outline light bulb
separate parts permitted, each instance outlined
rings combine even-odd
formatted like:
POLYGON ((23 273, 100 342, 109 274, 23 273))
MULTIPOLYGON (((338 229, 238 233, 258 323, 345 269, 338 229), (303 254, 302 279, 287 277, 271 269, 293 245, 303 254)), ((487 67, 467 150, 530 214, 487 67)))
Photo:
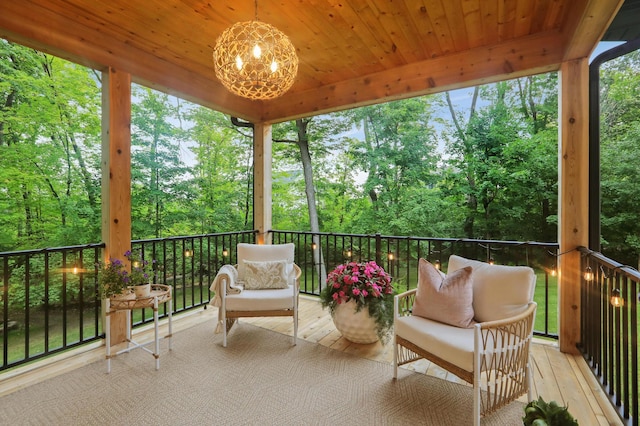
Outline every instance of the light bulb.
POLYGON ((236 68, 239 70, 241 70, 243 66, 243 62, 241 57, 238 55, 236 58, 236 68))
POLYGON ((261 56, 261 49, 259 45, 257 43, 253 48, 253 56, 257 59, 259 59, 261 56))
POLYGON ((623 307, 624 305, 624 300, 621 296, 620 290, 616 288, 612 290, 612 295, 610 299, 610 302, 612 306, 617 307, 623 307))
POLYGON ((276 60, 275 62, 274 60, 271 64, 270 68, 273 74, 274 73, 277 71, 278 67, 276 60))
POLYGON ((590 266, 587 266, 586 271, 585 269, 584 277, 585 281, 591 281, 594 279, 594 275, 592 270, 590 266))

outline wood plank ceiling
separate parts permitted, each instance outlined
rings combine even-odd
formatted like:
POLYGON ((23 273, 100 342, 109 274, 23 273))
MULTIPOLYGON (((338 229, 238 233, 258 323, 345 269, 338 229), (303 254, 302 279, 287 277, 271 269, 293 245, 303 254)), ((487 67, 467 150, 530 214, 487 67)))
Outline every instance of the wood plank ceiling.
POLYGON ((0 37, 100 69, 110 67, 133 74, 133 80, 252 122, 276 122, 337 110, 555 70, 565 61, 589 56, 615 16, 624 0, 262 0, 258 2, 258 19, 273 25, 291 38, 299 57, 299 73, 291 90, 280 98, 268 101, 249 101, 230 94, 216 79, 212 63, 213 46, 220 33, 235 22, 255 19, 254 0, 20 0, 0 2, 0 37))

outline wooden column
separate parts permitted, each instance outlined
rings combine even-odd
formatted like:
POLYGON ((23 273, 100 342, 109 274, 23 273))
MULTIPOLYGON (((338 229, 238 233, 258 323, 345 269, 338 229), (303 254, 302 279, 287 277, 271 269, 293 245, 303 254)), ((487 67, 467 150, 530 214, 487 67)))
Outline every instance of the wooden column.
POLYGON ((254 125, 254 218, 254 227, 259 231, 256 239, 256 243, 261 244, 271 244, 271 237, 267 233, 272 226, 272 127, 270 124, 259 123, 254 125))
POLYGON ((560 253, 567 253, 559 256, 559 335, 560 351, 568 353, 578 353, 576 346, 580 339, 580 285, 581 275, 580 254, 573 249, 579 246, 588 246, 588 228, 588 145, 589 124, 588 115, 588 89, 589 85, 588 58, 563 63, 560 70, 559 89, 559 114, 560 118, 559 135, 559 241, 560 253))
MULTIPOLYGON (((102 232, 102 238, 106 245, 104 262, 113 257, 123 259, 124 252, 131 248, 131 132, 130 128, 131 118, 131 75, 110 68, 108 71, 103 72, 102 83, 102 232)), ((111 317, 111 344, 115 345, 124 341, 126 334, 126 317, 127 311, 120 311, 111 317)))

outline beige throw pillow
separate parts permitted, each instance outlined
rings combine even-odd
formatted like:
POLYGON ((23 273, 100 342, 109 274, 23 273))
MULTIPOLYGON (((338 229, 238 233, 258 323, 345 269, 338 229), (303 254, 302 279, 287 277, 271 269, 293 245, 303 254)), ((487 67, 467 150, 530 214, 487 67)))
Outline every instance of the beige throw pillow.
POLYGON ((413 307, 413 315, 422 317, 458 327, 469 328, 474 324, 472 267, 466 267, 451 273, 444 277, 439 270, 426 260, 421 258, 419 262, 418 285, 415 301, 413 307))
POLYGON ((244 286, 244 290, 272 289, 283 289, 288 287, 288 282, 286 274, 286 261, 251 261, 243 260, 245 268, 244 286))

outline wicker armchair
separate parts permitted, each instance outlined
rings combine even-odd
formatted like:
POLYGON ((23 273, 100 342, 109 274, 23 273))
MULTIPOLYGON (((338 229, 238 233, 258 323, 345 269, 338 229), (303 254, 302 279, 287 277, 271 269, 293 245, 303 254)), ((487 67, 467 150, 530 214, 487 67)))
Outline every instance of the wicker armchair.
POLYGON ((468 266, 472 266, 474 318, 477 322, 470 328, 461 328, 413 315, 412 310, 415 300, 417 288, 395 296, 394 315, 394 378, 398 378, 398 366, 423 358, 427 359, 473 385, 473 425, 480 426, 480 418, 497 410, 527 393, 530 401, 533 397, 529 350, 537 305, 533 300, 536 276, 529 267, 492 265, 451 255, 449 263, 449 273, 468 266))
POLYGON ((237 247, 237 265, 225 265, 221 267, 210 287, 215 294, 210 304, 218 309, 218 325, 215 332, 223 332, 223 346, 226 347, 228 333, 239 317, 293 316, 293 344, 297 344, 299 279, 301 272, 300 268, 294 264, 294 244, 261 245, 241 243, 237 247), (285 280, 279 286, 277 281, 285 280), (250 288, 251 280, 256 282, 250 288))

